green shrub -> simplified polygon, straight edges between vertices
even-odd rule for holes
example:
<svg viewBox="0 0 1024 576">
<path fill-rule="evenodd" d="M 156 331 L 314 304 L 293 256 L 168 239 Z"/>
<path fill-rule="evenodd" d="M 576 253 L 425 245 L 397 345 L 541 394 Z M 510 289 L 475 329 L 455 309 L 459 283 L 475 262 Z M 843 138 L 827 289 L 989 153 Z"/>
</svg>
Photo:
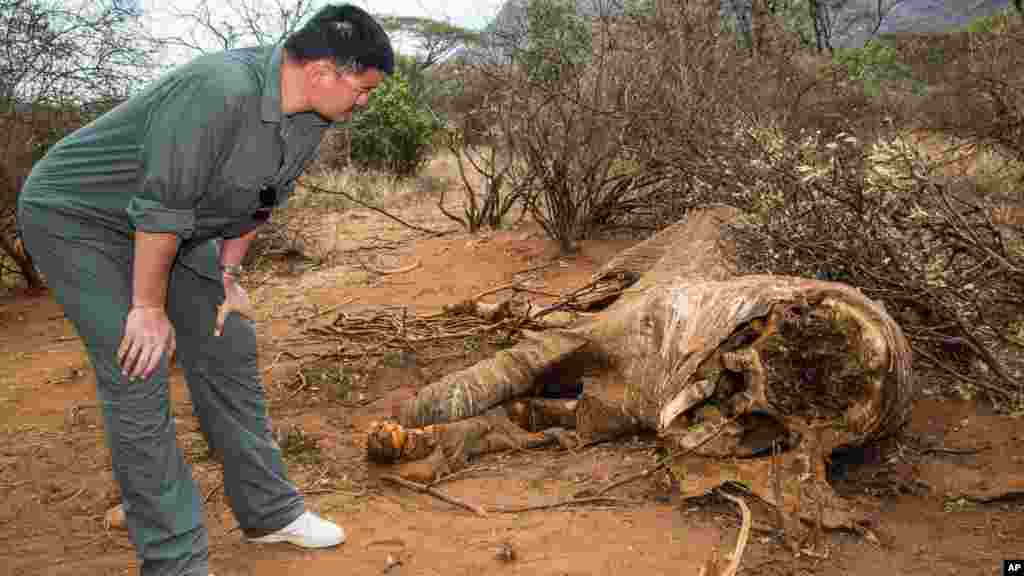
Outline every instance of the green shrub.
<svg viewBox="0 0 1024 576">
<path fill-rule="evenodd" d="M 527 33 L 524 44 L 518 51 L 515 60 L 525 68 L 530 82 L 556 83 L 565 76 L 567 69 L 579 67 L 586 64 L 591 58 L 593 41 L 590 28 L 586 21 L 577 11 L 576 3 L 568 0 L 532 0 L 526 5 Z"/>
<path fill-rule="evenodd" d="M 351 160 L 361 167 L 387 171 L 401 177 L 413 176 L 426 162 L 432 150 L 431 143 L 438 124 L 431 113 L 418 105 L 404 74 L 397 72 L 386 78 L 372 94 L 367 108 L 355 116 L 351 125 Z"/>
<path fill-rule="evenodd" d="M 976 18 L 969 23 L 964 28 L 967 32 L 975 34 L 992 34 L 1005 33 L 1012 18 L 1018 15 L 1008 6 L 1006 9 L 987 16 Z"/>
<path fill-rule="evenodd" d="M 887 81 L 910 78 L 910 70 L 905 64 L 901 63 L 896 49 L 889 43 L 877 40 L 871 40 L 862 47 L 858 48 L 842 49 L 836 51 L 835 58 L 838 63 L 846 68 L 850 78 L 862 82 L 866 92 L 875 97 L 880 93 L 882 84 Z"/>
</svg>

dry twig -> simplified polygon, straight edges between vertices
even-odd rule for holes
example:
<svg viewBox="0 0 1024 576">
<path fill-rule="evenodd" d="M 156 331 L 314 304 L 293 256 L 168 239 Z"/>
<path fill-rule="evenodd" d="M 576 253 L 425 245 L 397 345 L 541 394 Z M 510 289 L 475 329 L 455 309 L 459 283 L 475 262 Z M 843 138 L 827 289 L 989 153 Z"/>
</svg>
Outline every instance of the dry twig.
<svg viewBox="0 0 1024 576">
<path fill-rule="evenodd" d="M 445 502 L 459 507 L 472 512 L 482 517 L 488 517 L 487 512 L 479 506 L 465 502 L 449 495 L 433 487 L 411 481 L 392 475 L 380 475 L 381 479 L 420 493 L 428 494 Z"/>
<path fill-rule="evenodd" d="M 781 464 L 780 449 L 778 441 L 773 441 L 771 449 L 771 460 L 772 486 L 775 503 L 776 520 L 778 529 L 784 533 L 785 532 L 784 503 L 782 492 Z"/>
<path fill-rule="evenodd" d="M 435 236 L 442 236 L 451 232 L 449 231 L 438 231 L 422 227 L 409 223 L 402 219 L 387 211 L 369 204 L 358 199 L 351 195 L 339 190 L 329 190 L 312 184 L 304 179 L 299 179 L 298 184 L 308 189 L 318 193 L 341 196 L 356 204 L 385 216 L 408 228 Z"/>
<path fill-rule="evenodd" d="M 215 493 L 219 491 L 223 486 L 223 482 L 221 482 L 212 487 L 207 493 L 204 498 L 203 501 L 204 506 L 208 504 Z"/>
<path fill-rule="evenodd" d="M 288 396 L 288 400 L 292 399 L 308 387 L 308 382 L 302 370 L 297 371 L 297 375 L 300 381 L 300 385 Z"/>
<path fill-rule="evenodd" d="M 483 298 L 507 290 L 546 297 L 559 298 L 560 295 L 533 289 L 523 286 L 518 283 L 508 283 L 481 292 L 473 296 L 469 301 L 477 302 Z"/>
<path fill-rule="evenodd" d="M 640 504 L 639 502 L 612 497 L 597 496 L 591 497 L 572 498 L 546 504 L 530 505 L 525 506 L 495 507 L 491 508 L 492 511 L 503 513 L 517 513 L 546 510 L 571 506 L 595 504 L 603 503 L 608 504 L 617 504 L 636 505 Z"/>
<path fill-rule="evenodd" d="M 992 449 L 992 445 L 975 448 L 967 448 L 961 449 L 942 446 L 927 448 L 920 451 L 921 455 L 928 454 L 963 455 L 974 455 Z"/>
<path fill-rule="evenodd" d="M 459 478 L 467 476 L 474 473 L 486 471 L 494 471 L 499 469 L 497 467 L 485 466 L 477 466 L 463 469 L 439 478 L 428 485 L 428 487 L 435 487 L 441 484 L 453 481 Z"/>
<path fill-rule="evenodd" d="M 461 340 L 473 337 L 489 337 L 495 344 L 501 339 L 507 342 L 515 330 L 515 320 L 509 318 L 498 322 L 490 323 L 471 314 L 442 313 L 426 315 L 410 314 L 405 307 L 378 309 L 360 313 L 352 312 L 341 312 L 331 324 L 315 326 L 305 329 L 305 343 L 314 338 L 335 342 L 343 341 L 345 347 L 360 346 L 359 352 L 347 351 L 340 345 L 331 358 L 362 358 L 382 355 L 396 351 L 410 351 L 428 359 L 433 354 L 451 353 L 453 348 L 465 348 Z"/>
<path fill-rule="evenodd" d="M 601 496 L 614 489 L 640 479 L 646 478 L 670 466 L 672 462 L 679 458 L 684 457 L 698 450 L 721 434 L 727 426 L 736 420 L 735 416 L 724 421 L 716 430 L 694 446 L 680 452 L 674 452 L 666 456 L 654 467 L 611 483 L 599 490 L 594 496 Z"/>
<path fill-rule="evenodd" d="M 720 576 L 735 576 L 737 571 L 748 540 L 752 524 L 752 515 L 749 508 L 742 498 L 733 496 L 720 489 L 718 493 L 735 504 L 740 508 L 742 516 L 742 524 L 735 549 L 733 553 L 729 564 Z"/>
<path fill-rule="evenodd" d="M 364 261 L 356 256 L 355 258 L 359 263 L 361 267 L 373 273 L 380 275 L 391 275 L 404 273 L 412 271 L 419 267 L 421 265 L 421 261 L 417 260 L 416 262 L 407 266 L 389 270 L 381 269 L 375 267 Z"/>
</svg>

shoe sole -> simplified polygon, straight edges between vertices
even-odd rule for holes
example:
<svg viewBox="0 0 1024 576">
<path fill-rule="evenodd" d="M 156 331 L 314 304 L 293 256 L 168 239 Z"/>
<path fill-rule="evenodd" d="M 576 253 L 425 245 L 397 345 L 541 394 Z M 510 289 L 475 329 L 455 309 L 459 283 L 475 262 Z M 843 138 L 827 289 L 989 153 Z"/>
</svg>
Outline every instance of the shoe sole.
<svg viewBox="0 0 1024 576">
<path fill-rule="evenodd" d="M 346 538 L 342 537 L 338 542 L 317 545 L 311 544 L 300 538 L 291 538 L 283 536 L 277 536 L 271 537 L 264 537 L 249 539 L 249 542 L 261 544 L 288 543 L 301 548 L 310 549 L 320 549 L 334 547 L 344 543 Z"/>
</svg>

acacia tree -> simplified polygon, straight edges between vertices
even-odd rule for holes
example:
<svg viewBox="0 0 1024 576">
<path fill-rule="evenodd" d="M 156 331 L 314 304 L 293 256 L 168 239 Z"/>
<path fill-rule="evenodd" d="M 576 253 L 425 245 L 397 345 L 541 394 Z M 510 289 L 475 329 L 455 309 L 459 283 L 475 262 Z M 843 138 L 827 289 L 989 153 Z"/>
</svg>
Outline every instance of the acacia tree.
<svg viewBox="0 0 1024 576">
<path fill-rule="evenodd" d="M 756 48 L 767 20 L 773 20 L 798 36 L 805 46 L 813 47 L 819 53 L 832 52 L 842 40 L 853 37 L 870 38 L 877 36 L 882 26 L 893 11 L 904 0 L 726 0 L 726 10 L 741 36 L 752 48 Z"/>
<path fill-rule="evenodd" d="M 478 41 L 479 33 L 453 24 L 449 22 L 422 17 L 381 15 L 376 17 L 394 39 L 409 43 L 412 48 L 412 60 L 417 68 L 425 70 L 452 57 L 461 49 Z"/>
<path fill-rule="evenodd" d="M 124 98 L 148 77 L 154 52 L 142 33 L 139 8 L 124 0 L 105 0 L 75 3 L 52 0 L 0 0 L 0 251 L 6 259 L 0 258 L 0 275 L 15 273 L 21 276 L 30 288 L 42 287 L 43 282 L 17 239 L 15 217 L 16 199 L 33 163 L 54 143 L 70 131 Z"/>
<path fill-rule="evenodd" d="M 411 93 L 420 105 L 431 109 L 436 114 L 442 100 L 453 96 L 459 91 L 459 81 L 449 75 L 434 73 L 442 65 L 451 61 L 461 52 L 479 43 L 479 33 L 445 21 L 422 17 L 406 16 L 378 15 L 378 19 L 396 43 L 410 48 L 408 55 L 404 55 L 395 63 L 408 81 Z"/>
</svg>

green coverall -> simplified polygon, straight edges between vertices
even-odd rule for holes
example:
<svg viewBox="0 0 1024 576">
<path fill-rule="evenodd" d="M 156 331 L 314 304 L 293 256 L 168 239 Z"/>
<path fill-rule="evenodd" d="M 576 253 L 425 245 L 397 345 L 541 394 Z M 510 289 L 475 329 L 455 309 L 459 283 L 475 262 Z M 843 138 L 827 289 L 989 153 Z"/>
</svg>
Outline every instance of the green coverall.
<svg viewBox="0 0 1024 576">
<path fill-rule="evenodd" d="M 161 77 L 147 89 L 59 142 L 35 165 L 18 199 L 18 221 L 24 244 L 84 342 L 95 371 L 115 477 L 120 486 L 130 534 L 145 576 L 208 574 L 208 541 L 199 494 L 177 442 L 169 402 L 167 357 L 147 380 L 133 382 L 121 374 L 117 353 L 132 300 L 134 231 L 176 234 L 180 242 L 168 284 L 167 312 L 176 332 L 178 355 L 201 427 L 212 449 L 223 455 L 225 489 L 239 525 L 246 536 L 259 536 L 281 529 L 304 512 L 304 500 L 287 477 L 279 449 L 271 435 L 257 358 L 253 323 L 236 313 L 227 317 L 222 337 L 214 336 L 217 307 L 224 299 L 217 239 L 239 237 L 265 221 L 271 209 L 285 202 L 297 178 L 314 154 L 329 123 L 312 112 L 283 117 L 280 90 L 282 47 L 232 50 L 199 58 Z"/>
</svg>

